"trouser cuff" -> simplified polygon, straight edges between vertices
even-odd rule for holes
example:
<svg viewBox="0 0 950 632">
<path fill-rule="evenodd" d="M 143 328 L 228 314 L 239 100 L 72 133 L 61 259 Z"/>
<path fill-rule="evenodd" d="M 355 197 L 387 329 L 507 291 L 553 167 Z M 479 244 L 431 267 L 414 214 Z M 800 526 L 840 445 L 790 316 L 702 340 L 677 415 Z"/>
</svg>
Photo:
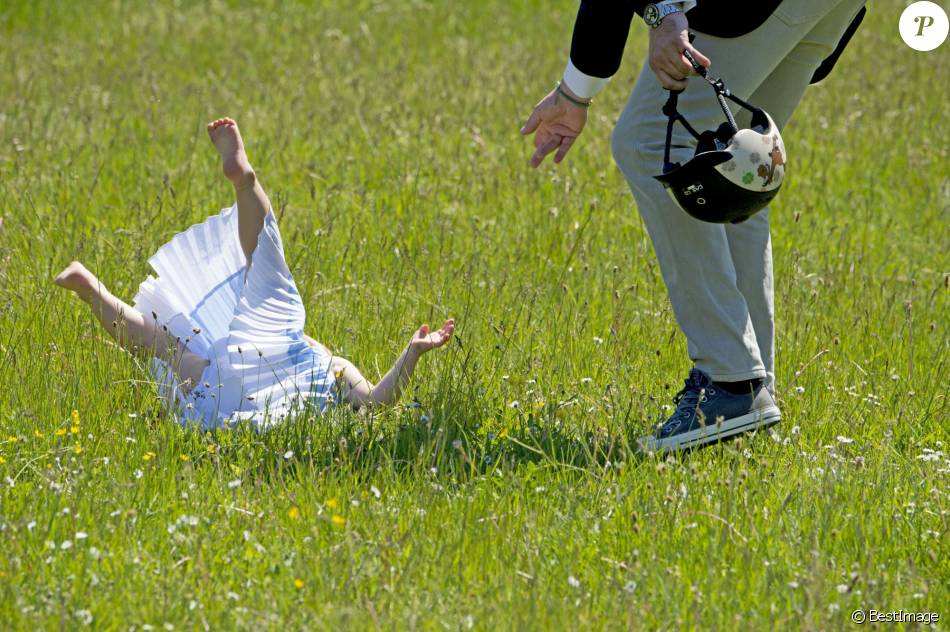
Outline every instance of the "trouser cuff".
<svg viewBox="0 0 950 632">
<path fill-rule="evenodd" d="M 725 373 L 713 372 L 698 365 L 699 369 L 707 373 L 713 381 L 724 382 L 732 382 L 745 380 L 760 379 L 767 380 L 768 376 L 764 369 L 757 369 L 748 371 L 733 373 Z"/>
</svg>

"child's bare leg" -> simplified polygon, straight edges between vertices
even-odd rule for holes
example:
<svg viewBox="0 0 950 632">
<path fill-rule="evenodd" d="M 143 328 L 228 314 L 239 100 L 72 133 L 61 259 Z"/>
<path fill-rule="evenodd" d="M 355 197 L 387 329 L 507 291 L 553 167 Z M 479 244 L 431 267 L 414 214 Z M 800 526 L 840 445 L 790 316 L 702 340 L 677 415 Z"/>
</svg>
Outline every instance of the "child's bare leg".
<svg viewBox="0 0 950 632">
<path fill-rule="evenodd" d="M 252 254 L 256 247 L 259 233 L 262 229 L 266 215 L 272 207 L 249 162 L 238 127 L 234 120 L 229 118 L 221 118 L 208 124 L 207 129 L 211 140 L 221 156 L 224 174 L 234 186 L 238 208 L 239 228 L 239 239 L 247 261 L 250 266 Z"/>
<path fill-rule="evenodd" d="M 198 383 L 208 361 L 187 349 L 184 341 L 173 339 L 151 318 L 145 316 L 110 293 L 100 281 L 80 263 L 74 261 L 54 279 L 56 284 L 72 291 L 89 305 L 102 326 L 121 347 L 134 354 L 146 358 L 157 357 L 172 367 L 186 391 Z"/>
</svg>

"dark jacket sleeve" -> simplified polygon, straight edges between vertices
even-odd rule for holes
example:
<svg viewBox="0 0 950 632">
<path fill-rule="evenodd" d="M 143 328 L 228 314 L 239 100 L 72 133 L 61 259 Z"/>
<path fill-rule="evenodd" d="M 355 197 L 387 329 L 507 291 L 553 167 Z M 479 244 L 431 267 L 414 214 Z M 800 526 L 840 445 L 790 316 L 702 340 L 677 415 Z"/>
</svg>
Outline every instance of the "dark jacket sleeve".
<svg viewBox="0 0 950 632">
<path fill-rule="evenodd" d="M 572 40 L 570 58 L 576 68 L 587 75 L 603 78 L 608 78 L 616 73 L 620 65 L 631 22 L 635 13 L 641 13 L 649 0 L 582 0 L 575 23 Z"/>
<path fill-rule="evenodd" d="M 810 82 L 812 84 L 820 82 L 829 75 L 846 47 L 858 29 L 864 18 L 867 12 L 867 8 L 863 7 L 854 18 L 846 30 L 833 53 L 821 63 L 821 64 L 816 70 Z"/>
</svg>

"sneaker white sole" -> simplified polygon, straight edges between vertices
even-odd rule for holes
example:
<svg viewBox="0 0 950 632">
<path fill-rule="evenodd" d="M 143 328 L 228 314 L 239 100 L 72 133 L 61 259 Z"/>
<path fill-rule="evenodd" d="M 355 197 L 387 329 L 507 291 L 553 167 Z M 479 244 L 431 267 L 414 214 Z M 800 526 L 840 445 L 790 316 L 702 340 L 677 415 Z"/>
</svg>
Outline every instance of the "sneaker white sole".
<svg viewBox="0 0 950 632">
<path fill-rule="evenodd" d="M 638 445 L 641 451 L 648 454 L 657 453 L 674 452 L 697 447 L 743 433 L 767 427 L 779 422 L 781 418 L 779 409 L 773 405 L 769 407 L 715 424 L 701 427 L 691 431 L 665 438 L 659 439 L 653 436 L 643 436 L 638 441 Z"/>
</svg>

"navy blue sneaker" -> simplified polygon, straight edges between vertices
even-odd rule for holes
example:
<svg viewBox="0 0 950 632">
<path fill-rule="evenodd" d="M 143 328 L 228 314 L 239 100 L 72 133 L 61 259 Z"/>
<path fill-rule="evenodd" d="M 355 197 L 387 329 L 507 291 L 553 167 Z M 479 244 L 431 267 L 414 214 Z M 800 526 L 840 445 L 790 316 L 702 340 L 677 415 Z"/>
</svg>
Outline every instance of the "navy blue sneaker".
<svg viewBox="0 0 950 632">
<path fill-rule="evenodd" d="M 654 435 L 641 437 L 638 442 L 641 451 L 649 453 L 677 451 L 702 446 L 742 433 L 770 426 L 780 421 L 780 412 L 771 393 L 764 384 L 754 391 L 746 394 L 734 394 L 717 387 L 707 374 L 694 368 L 690 373 L 683 389 L 675 396 L 676 410 Z"/>
</svg>

